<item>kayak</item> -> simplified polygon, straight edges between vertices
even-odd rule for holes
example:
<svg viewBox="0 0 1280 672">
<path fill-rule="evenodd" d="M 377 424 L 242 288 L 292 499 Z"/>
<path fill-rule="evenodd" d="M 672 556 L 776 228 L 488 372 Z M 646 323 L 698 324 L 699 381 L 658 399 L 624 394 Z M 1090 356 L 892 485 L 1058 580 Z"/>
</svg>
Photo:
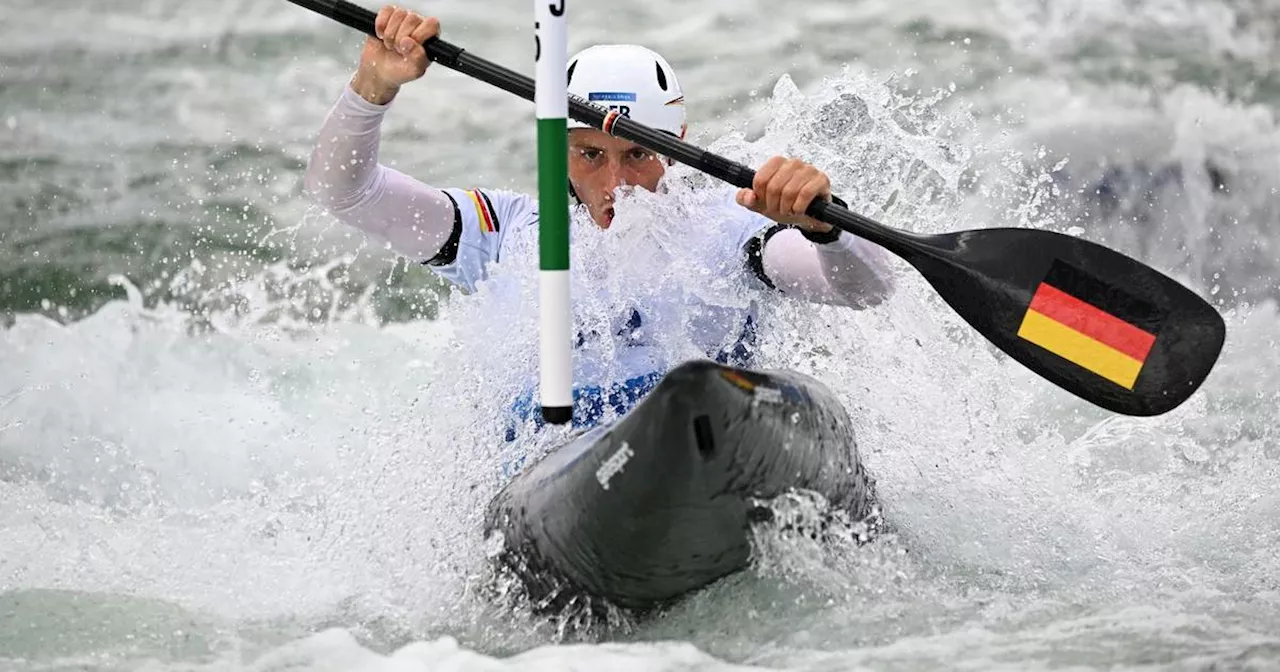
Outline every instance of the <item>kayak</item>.
<svg viewBox="0 0 1280 672">
<path fill-rule="evenodd" d="M 874 480 L 864 471 L 848 414 L 828 387 L 807 375 L 785 371 L 754 371 L 706 361 L 689 361 L 667 373 L 650 393 L 618 421 L 589 429 L 522 470 L 490 501 L 485 518 L 485 535 L 501 535 L 501 550 L 494 556 L 500 568 L 513 575 L 536 610 L 555 612 L 573 604 L 607 605 L 641 611 L 658 607 L 749 566 L 750 556 L 749 526 L 764 518 L 757 502 L 798 490 L 815 493 L 856 522 L 870 516 L 874 506 Z"/>
</svg>

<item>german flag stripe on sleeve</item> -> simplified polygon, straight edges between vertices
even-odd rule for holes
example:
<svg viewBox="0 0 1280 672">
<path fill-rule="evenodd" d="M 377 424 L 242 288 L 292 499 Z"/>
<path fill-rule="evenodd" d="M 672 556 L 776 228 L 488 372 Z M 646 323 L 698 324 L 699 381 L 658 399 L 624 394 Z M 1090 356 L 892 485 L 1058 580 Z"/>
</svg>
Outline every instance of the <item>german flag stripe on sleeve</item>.
<svg viewBox="0 0 1280 672">
<path fill-rule="evenodd" d="M 1045 279 L 1038 287 L 1019 327 L 1018 336 L 1131 391 L 1156 340 L 1159 326 L 1168 313 L 1061 261 L 1056 261 Z"/>
<path fill-rule="evenodd" d="M 476 212 L 481 232 L 487 233 L 494 233 L 499 231 L 499 223 L 491 203 L 486 195 L 478 189 L 473 189 L 464 191 L 469 197 Z"/>
</svg>

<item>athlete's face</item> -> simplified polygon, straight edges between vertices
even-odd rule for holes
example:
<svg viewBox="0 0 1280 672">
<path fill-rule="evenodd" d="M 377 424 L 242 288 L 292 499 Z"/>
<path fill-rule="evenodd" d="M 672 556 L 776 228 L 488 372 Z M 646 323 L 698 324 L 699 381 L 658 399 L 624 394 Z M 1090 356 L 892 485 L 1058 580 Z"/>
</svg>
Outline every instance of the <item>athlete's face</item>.
<svg viewBox="0 0 1280 672">
<path fill-rule="evenodd" d="M 598 129 L 574 129 L 569 132 L 568 178 L 579 199 L 588 209 L 595 223 L 602 228 L 609 228 L 613 219 L 615 190 L 621 186 L 624 190 L 638 186 L 654 192 L 665 171 L 665 161 L 654 152 L 627 140 L 609 135 Z"/>
</svg>

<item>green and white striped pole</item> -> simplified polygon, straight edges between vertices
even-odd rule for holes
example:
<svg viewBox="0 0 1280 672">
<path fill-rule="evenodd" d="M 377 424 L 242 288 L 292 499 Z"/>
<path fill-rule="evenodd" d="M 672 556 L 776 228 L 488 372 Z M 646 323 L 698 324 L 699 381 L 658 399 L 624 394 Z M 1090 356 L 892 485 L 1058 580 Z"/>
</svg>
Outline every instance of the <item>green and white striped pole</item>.
<svg viewBox="0 0 1280 672">
<path fill-rule="evenodd" d="M 569 217 L 567 159 L 567 37 L 564 0 L 535 0 L 535 97 L 537 128 L 539 199 L 540 293 L 540 383 L 542 414 L 546 423 L 567 424 L 572 418 L 571 302 L 569 268 Z"/>
</svg>

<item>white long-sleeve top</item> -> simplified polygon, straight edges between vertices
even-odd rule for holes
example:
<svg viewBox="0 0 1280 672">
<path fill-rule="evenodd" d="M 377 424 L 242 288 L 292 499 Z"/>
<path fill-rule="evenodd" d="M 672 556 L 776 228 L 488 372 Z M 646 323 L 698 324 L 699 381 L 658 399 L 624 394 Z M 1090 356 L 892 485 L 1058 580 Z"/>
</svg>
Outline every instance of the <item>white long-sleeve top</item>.
<svg viewBox="0 0 1280 672">
<path fill-rule="evenodd" d="M 306 192 L 343 222 L 387 242 L 398 253 L 425 264 L 445 279 L 471 292 L 513 253 L 535 256 L 538 216 L 536 200 L 529 195 L 504 190 L 445 188 L 432 186 L 378 162 L 381 124 L 390 105 L 378 105 L 365 101 L 348 84 L 324 121 L 304 178 Z M 893 283 L 882 249 L 846 232 L 830 243 L 812 243 L 798 229 L 782 226 L 735 203 L 732 188 L 706 195 L 692 218 L 716 222 L 716 235 L 701 238 L 700 249 L 687 250 L 704 268 L 728 275 L 740 274 L 802 300 L 859 308 L 878 304 L 892 291 Z M 692 307 L 706 314 L 703 322 L 726 322 L 720 326 L 701 324 L 695 331 L 705 334 L 708 357 L 740 350 L 745 331 L 754 336 L 753 308 L 738 315 L 700 305 Z M 667 363 L 647 352 L 625 376 L 661 369 Z M 624 311 L 623 325 L 656 321 L 644 319 L 646 312 Z M 613 328 L 607 332 L 630 338 Z"/>
</svg>

